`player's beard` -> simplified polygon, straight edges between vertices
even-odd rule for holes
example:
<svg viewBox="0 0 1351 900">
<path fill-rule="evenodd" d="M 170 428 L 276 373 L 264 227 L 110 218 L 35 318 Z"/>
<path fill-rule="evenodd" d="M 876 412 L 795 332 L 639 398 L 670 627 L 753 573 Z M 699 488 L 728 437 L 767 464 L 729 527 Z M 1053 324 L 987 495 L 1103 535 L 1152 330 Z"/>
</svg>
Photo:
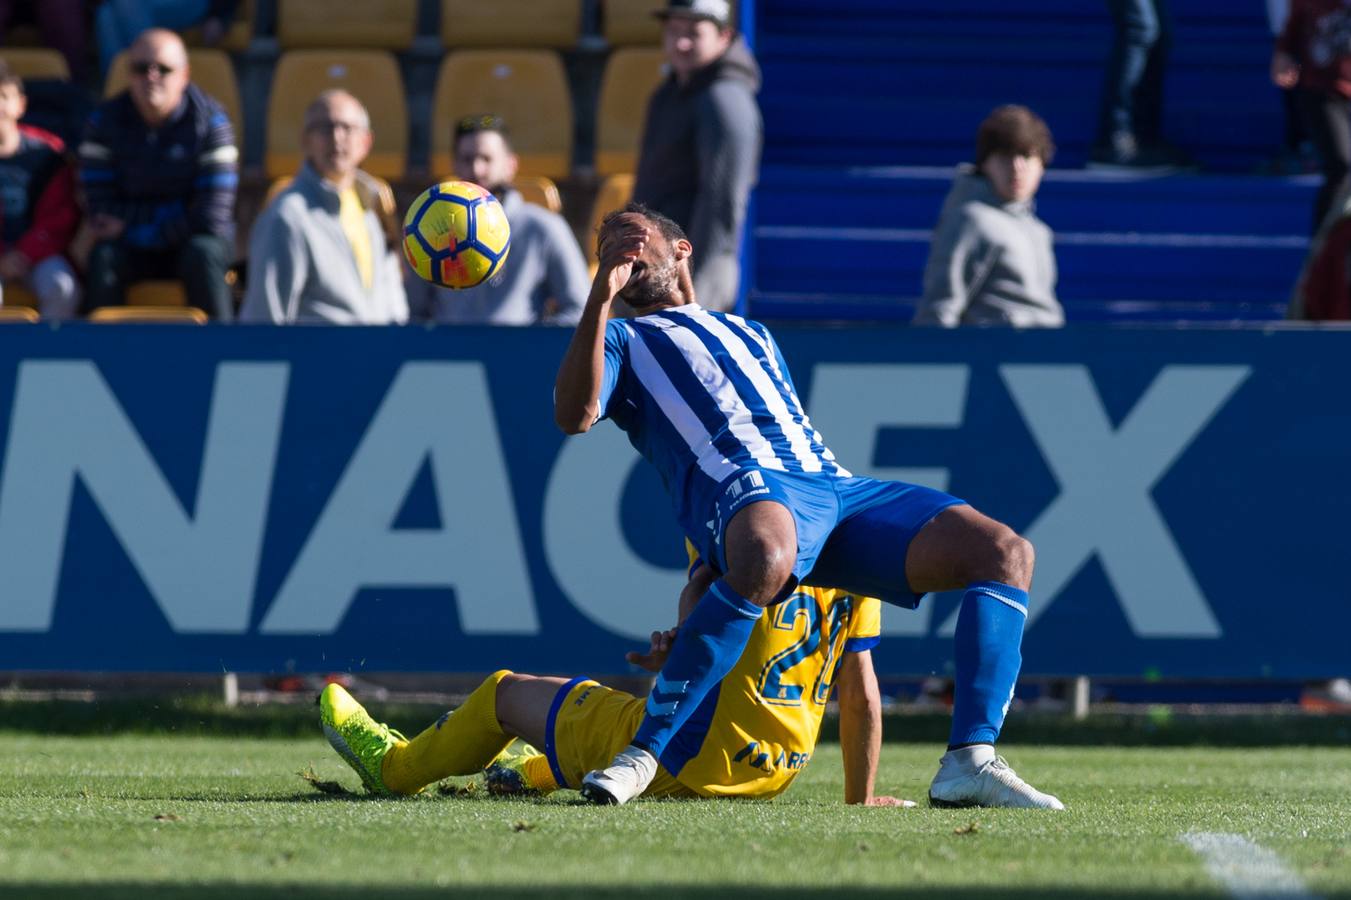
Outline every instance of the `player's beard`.
<svg viewBox="0 0 1351 900">
<path fill-rule="evenodd" d="M 673 258 L 660 268 L 648 267 L 639 281 L 628 283 L 618 295 L 634 309 L 652 306 L 665 300 L 675 291 L 678 284 L 678 263 Z"/>
</svg>

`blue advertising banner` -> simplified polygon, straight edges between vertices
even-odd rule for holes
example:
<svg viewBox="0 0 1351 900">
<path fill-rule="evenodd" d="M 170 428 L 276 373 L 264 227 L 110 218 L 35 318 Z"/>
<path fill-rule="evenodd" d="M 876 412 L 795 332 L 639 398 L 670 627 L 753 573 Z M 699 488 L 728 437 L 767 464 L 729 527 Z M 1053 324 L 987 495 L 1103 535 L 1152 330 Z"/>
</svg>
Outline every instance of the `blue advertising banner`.
<svg viewBox="0 0 1351 900">
<path fill-rule="evenodd" d="M 683 571 L 682 543 L 658 479 L 610 423 L 568 439 L 551 422 L 552 379 L 569 334 L 552 330 L 73 326 L 0 329 L 0 668 L 8 670 L 265 671 L 522 671 L 603 674 L 625 671 L 622 654 L 672 622 Z M 1053 332 L 779 328 L 776 332 L 813 419 L 840 460 L 854 472 L 941 486 L 1017 528 L 1036 544 L 1038 560 L 1024 653 L 1026 674 L 1301 679 L 1351 672 L 1351 585 L 1345 566 L 1351 486 L 1351 333 L 1076 329 Z M 876 664 L 884 675 L 948 671 L 956 596 L 939 595 L 915 611 L 887 608 Z"/>
</svg>

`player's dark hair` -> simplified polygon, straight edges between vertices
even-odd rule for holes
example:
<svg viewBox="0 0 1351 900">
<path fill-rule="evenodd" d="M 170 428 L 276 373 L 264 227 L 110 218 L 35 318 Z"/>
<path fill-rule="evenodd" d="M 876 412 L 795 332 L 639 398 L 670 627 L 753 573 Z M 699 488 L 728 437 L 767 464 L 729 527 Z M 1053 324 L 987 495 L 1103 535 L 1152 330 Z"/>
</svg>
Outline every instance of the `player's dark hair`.
<svg viewBox="0 0 1351 900">
<path fill-rule="evenodd" d="M 489 132 L 498 134 L 510 151 L 511 141 L 508 127 L 503 117 L 493 114 L 477 114 L 463 117 L 457 120 L 454 127 L 452 147 L 457 147 L 459 142 L 463 137 L 474 134 Z"/>
<path fill-rule="evenodd" d="M 978 130 L 976 141 L 976 166 L 981 167 L 989 157 L 998 153 L 1004 153 L 1014 156 L 1028 155 L 1040 158 L 1044 164 L 1049 164 L 1055 153 L 1055 148 L 1049 128 L 1044 120 L 1027 107 L 1019 105 L 1005 105 L 997 108 L 983 121 Z"/>
<path fill-rule="evenodd" d="M 0 86 L 5 86 L 10 85 L 14 85 L 20 94 L 25 94 L 24 84 L 20 75 L 13 71 L 4 60 L 0 60 Z"/>
<path fill-rule="evenodd" d="M 623 214 L 630 213 L 641 215 L 654 225 L 666 240 L 672 243 L 679 240 L 688 240 L 687 235 L 678 223 L 666 216 L 649 208 L 641 203 L 631 201 L 621 208 L 605 215 L 600 224 L 600 230 L 604 230 L 614 219 Z"/>
</svg>

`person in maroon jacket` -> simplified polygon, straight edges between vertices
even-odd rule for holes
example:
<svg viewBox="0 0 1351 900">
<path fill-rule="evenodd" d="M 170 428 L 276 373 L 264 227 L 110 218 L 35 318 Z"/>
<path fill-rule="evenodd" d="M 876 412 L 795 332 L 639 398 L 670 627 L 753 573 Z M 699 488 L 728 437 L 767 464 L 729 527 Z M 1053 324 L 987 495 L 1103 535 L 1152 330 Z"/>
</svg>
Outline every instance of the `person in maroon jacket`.
<svg viewBox="0 0 1351 900">
<path fill-rule="evenodd" d="M 1296 89 L 1296 103 L 1321 160 L 1324 183 L 1316 199 L 1312 231 L 1316 232 L 1338 196 L 1347 189 L 1351 168 L 1351 4 L 1346 0 L 1293 0 L 1285 27 L 1277 39 L 1271 65 L 1271 78 L 1280 89 Z"/>
<path fill-rule="evenodd" d="M 0 60 L 0 283 L 21 283 L 35 294 L 44 317 L 65 318 L 75 315 L 80 303 L 80 286 L 65 255 L 80 218 L 75 201 L 73 171 L 65 156 L 65 149 L 60 139 L 42 130 L 18 124 L 27 109 L 22 80 Z"/>
</svg>

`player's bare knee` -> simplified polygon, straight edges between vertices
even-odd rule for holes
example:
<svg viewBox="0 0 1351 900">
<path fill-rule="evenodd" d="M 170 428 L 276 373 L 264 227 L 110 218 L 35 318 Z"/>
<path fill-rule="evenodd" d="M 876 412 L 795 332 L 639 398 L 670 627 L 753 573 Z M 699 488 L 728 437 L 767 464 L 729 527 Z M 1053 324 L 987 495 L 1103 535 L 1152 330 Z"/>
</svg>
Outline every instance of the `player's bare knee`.
<svg viewBox="0 0 1351 900">
<path fill-rule="evenodd" d="M 998 580 L 1004 583 L 1025 590 L 1030 586 L 1035 560 L 1035 551 L 1031 542 L 1011 530 L 997 539 L 998 564 L 1001 574 Z"/>
<path fill-rule="evenodd" d="M 724 577 L 729 586 L 739 594 L 754 603 L 765 606 L 775 598 L 793 575 L 792 571 L 796 556 L 796 547 L 775 535 L 762 532 L 756 532 L 744 537 L 734 556 L 729 552 L 729 570 Z"/>
</svg>

